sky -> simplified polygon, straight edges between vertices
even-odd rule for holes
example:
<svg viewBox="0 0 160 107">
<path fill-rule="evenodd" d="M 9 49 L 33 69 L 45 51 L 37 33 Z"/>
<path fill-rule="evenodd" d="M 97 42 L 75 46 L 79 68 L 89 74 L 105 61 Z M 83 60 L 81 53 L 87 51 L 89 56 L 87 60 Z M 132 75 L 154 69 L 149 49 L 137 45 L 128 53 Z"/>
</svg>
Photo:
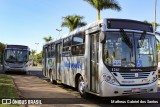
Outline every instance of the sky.
<svg viewBox="0 0 160 107">
<path fill-rule="evenodd" d="M 53 36 L 51 37 L 55 39 L 59 36 L 59 32 L 55 29 L 62 29 L 61 33 L 60 31 L 60 36 L 68 33 L 69 32 L 68 28 L 62 27 L 61 26 L 62 21 L 63 21 L 62 17 L 69 15 L 77 15 L 84 16 L 83 22 L 84 20 L 87 24 L 93 22 L 97 20 L 97 11 L 89 4 L 83 0 L 0 0 L 0 42 L 7 44 L 13 44 L 26 45 L 30 47 L 30 49 L 38 50 L 36 51 L 39 52 L 42 50 L 42 46 L 46 43 L 43 39 L 44 37 Z M 112 10 L 109 9 L 101 11 L 101 18 L 113 18 L 130 19 L 142 21 L 146 20 L 149 22 L 153 22 L 154 20 L 154 0 L 117 0 L 122 8 L 123 9 L 119 12 Z M 159 23 L 160 25 L 160 0 L 157 0 L 157 23 Z M 156 30 L 160 31 L 160 27 Z"/>
</svg>

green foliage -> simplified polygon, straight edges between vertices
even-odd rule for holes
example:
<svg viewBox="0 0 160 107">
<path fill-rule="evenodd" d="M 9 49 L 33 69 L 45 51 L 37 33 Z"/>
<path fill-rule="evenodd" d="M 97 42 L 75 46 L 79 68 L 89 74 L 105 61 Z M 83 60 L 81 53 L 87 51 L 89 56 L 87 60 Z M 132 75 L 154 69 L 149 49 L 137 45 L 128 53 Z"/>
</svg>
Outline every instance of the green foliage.
<svg viewBox="0 0 160 107">
<path fill-rule="evenodd" d="M 31 61 L 32 65 L 39 63 L 37 64 L 42 64 L 42 50 L 41 52 L 36 54 L 36 50 L 31 50 L 30 59 L 32 59 L 33 62 L 32 63 Z"/>
<path fill-rule="evenodd" d="M 5 46 L 6 45 L 0 42 L 0 57 L 2 54 L 3 50 Z"/>
<path fill-rule="evenodd" d="M 15 87 L 12 79 L 11 76 L 8 75 L 0 74 L 0 84 L 1 82 L 0 87 L 0 98 L 18 98 L 18 96 L 16 92 L 16 88 Z"/>
<path fill-rule="evenodd" d="M 33 59 L 35 59 L 36 50 L 31 50 L 30 57 Z"/>
<path fill-rule="evenodd" d="M 82 22 L 82 20 L 84 17 L 83 16 L 75 15 L 69 15 L 65 17 L 62 17 L 64 21 L 62 22 L 61 26 L 64 27 L 68 27 L 70 31 L 72 31 L 78 27 L 84 26 L 87 24 L 84 22 Z"/>
<path fill-rule="evenodd" d="M 160 44 L 157 44 L 157 50 L 160 51 Z"/>
<path fill-rule="evenodd" d="M 36 55 L 37 59 L 37 62 L 41 64 L 42 64 L 42 51 Z"/>
<path fill-rule="evenodd" d="M 119 4 L 116 0 L 83 0 L 87 2 L 98 11 L 98 20 L 100 20 L 100 11 L 106 9 L 110 9 L 118 11 L 122 10 L 121 9 L 121 8 Z"/>
<path fill-rule="evenodd" d="M 145 23 L 152 24 L 153 27 L 155 22 L 149 22 L 146 20 L 144 20 Z M 156 30 L 159 25 L 160 27 L 160 24 L 156 23 Z"/>
<path fill-rule="evenodd" d="M 52 37 L 50 36 L 46 37 L 43 38 L 45 42 L 51 41 L 52 39 Z"/>
<path fill-rule="evenodd" d="M 19 98 L 19 96 L 18 96 L 16 88 L 14 84 L 11 76 L 9 75 L 0 74 L 0 98 Z M 13 105 L 6 105 L 0 104 L 0 107 L 20 107 L 22 106 L 17 104 Z"/>
<path fill-rule="evenodd" d="M 5 46 L 6 45 L 0 42 L 0 63 L 2 64 L 3 52 Z"/>
</svg>

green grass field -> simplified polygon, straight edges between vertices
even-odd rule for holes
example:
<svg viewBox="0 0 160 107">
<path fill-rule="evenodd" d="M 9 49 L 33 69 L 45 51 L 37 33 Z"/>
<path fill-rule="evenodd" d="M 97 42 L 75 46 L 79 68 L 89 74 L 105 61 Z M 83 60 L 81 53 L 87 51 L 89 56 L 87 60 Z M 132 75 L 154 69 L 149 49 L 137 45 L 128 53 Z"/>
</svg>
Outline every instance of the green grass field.
<svg viewBox="0 0 160 107">
<path fill-rule="evenodd" d="M 0 74 L 0 99 L 2 100 L 4 98 L 8 98 L 6 99 L 11 98 L 18 98 L 18 96 L 16 88 L 11 77 L 11 76 L 3 74 Z M 0 104 L 0 107 L 20 107 L 20 105 L 8 105 Z"/>
</svg>

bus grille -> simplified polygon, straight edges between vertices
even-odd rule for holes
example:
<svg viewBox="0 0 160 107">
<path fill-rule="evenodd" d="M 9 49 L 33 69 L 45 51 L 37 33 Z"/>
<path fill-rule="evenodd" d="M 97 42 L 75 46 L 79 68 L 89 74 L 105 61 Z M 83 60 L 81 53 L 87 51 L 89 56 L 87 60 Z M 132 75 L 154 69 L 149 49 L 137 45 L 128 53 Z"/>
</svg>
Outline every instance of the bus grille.
<svg viewBox="0 0 160 107">
<path fill-rule="evenodd" d="M 21 66 L 22 67 L 19 66 L 14 66 L 10 68 L 24 68 Z"/>
<path fill-rule="evenodd" d="M 137 79 L 148 78 L 148 77 L 150 74 L 150 72 L 139 72 L 133 73 L 135 72 L 131 73 L 126 73 L 122 72 L 124 73 L 120 72 L 120 75 L 125 79 Z"/>
</svg>

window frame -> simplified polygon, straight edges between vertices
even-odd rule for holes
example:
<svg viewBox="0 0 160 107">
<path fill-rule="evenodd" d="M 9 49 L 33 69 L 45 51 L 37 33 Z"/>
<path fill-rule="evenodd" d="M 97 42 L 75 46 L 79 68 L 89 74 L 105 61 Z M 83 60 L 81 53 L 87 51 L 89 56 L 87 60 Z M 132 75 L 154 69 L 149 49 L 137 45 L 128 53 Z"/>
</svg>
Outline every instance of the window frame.
<svg viewBox="0 0 160 107">
<path fill-rule="evenodd" d="M 71 51 L 72 41 L 71 43 L 72 39 L 72 36 L 68 36 L 70 37 L 67 37 L 62 40 L 63 44 L 62 49 L 62 57 L 65 57 L 68 56 L 66 57 L 71 56 Z M 67 42 L 69 43 L 67 44 L 63 42 L 67 39 L 69 40 Z"/>
<path fill-rule="evenodd" d="M 71 46 L 71 53 L 73 56 L 83 56 L 85 54 L 85 33 L 82 33 L 82 32 L 78 33 L 72 36 L 72 46 Z M 73 41 L 74 40 L 74 37 L 78 37 L 81 36 L 83 38 L 83 42 L 80 43 L 77 43 L 77 44 L 73 44 L 74 41 Z M 79 48 L 84 48 L 84 49 L 82 49 L 78 51 L 84 51 L 82 53 L 73 53 L 73 49 L 74 47 L 79 46 Z M 78 49 L 77 50 L 78 50 Z"/>
</svg>

